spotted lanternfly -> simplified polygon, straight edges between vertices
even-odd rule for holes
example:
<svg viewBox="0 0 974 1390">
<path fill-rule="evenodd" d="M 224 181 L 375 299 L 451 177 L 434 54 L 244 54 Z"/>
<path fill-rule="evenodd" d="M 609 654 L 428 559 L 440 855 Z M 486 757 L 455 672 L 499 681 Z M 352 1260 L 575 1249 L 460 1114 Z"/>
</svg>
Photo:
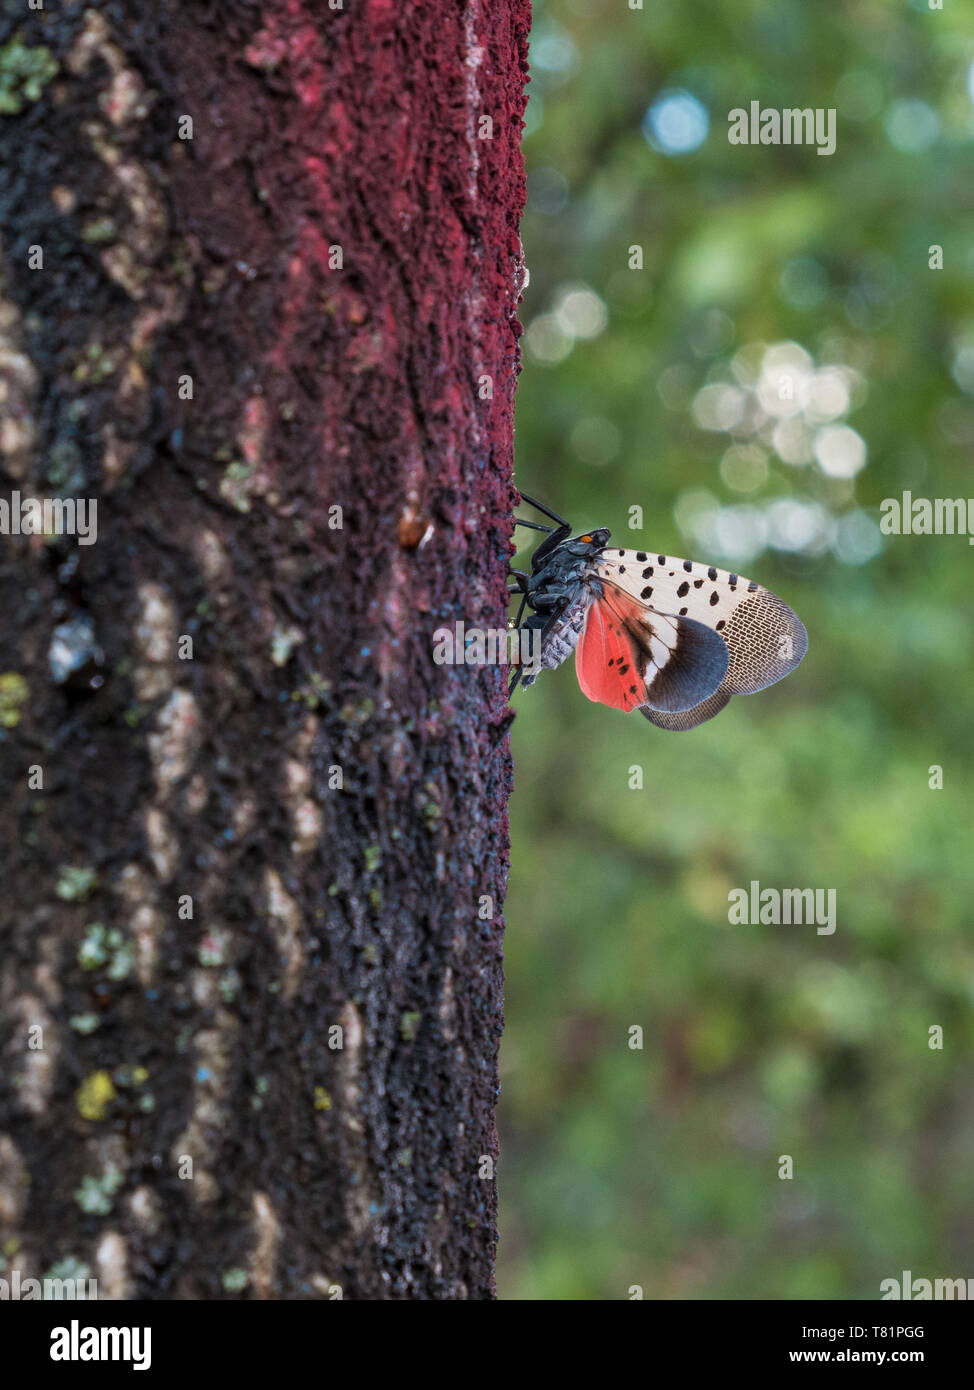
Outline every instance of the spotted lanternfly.
<svg viewBox="0 0 974 1390">
<path fill-rule="evenodd" d="M 636 709 L 661 729 L 688 730 L 718 714 L 734 694 L 754 693 L 782 679 L 798 665 L 807 650 L 807 632 L 795 613 L 775 595 L 753 581 L 715 567 L 641 550 L 610 548 L 610 531 L 601 528 L 572 537 L 570 523 L 523 493 L 521 499 L 555 522 L 554 527 L 519 519 L 516 524 L 548 533 L 532 556 L 531 574 L 512 570 L 515 585 L 510 592 L 522 595 L 515 626 L 521 628 L 525 606 L 533 610 L 522 626 L 540 633 L 539 668 L 557 669 L 574 650 L 578 681 L 587 698 L 624 711 Z M 512 678 L 511 693 L 522 677 L 525 686 L 535 683 L 538 673 L 521 666 Z"/>
</svg>

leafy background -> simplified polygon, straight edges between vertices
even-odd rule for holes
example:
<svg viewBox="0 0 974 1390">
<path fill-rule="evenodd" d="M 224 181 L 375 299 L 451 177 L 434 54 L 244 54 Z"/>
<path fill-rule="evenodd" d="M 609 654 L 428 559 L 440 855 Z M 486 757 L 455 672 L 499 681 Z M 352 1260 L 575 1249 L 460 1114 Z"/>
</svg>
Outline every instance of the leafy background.
<svg viewBox="0 0 974 1390">
<path fill-rule="evenodd" d="M 780 593 L 806 621 L 811 650 L 795 675 L 689 734 L 670 734 L 585 700 L 568 665 L 517 697 L 512 881 L 509 898 L 507 1028 L 503 1053 L 500 1294 L 511 1299 L 620 1299 L 637 1283 L 647 1298 L 877 1298 L 884 1277 L 974 1277 L 971 900 L 971 548 L 964 536 L 900 537 L 879 534 L 879 503 L 901 494 L 971 498 L 974 438 L 974 30 L 970 5 L 907 4 L 649 0 L 640 12 L 617 0 L 536 3 L 527 134 L 525 368 L 518 393 L 518 483 L 584 528 L 608 524 L 618 542 L 733 567 Z M 729 926 L 727 893 L 755 879 L 764 886 L 836 889 L 839 927 L 831 937 L 806 926 Z M 836 107 L 838 149 L 729 145 L 727 113 L 754 98 L 767 107 Z M 781 1154 L 793 1156 L 794 1180 L 778 1179 Z M 930 1026 L 943 1026 L 943 1051 L 927 1046 Z M 645 1030 L 642 1051 L 627 1046 L 631 1026 Z M 629 269 L 629 247 L 639 244 L 645 268 Z M 943 246 L 944 269 L 928 266 L 933 244 Z M 629 529 L 631 506 L 645 509 L 642 529 Z M 930 766 L 943 767 L 943 789 L 929 787 Z M 639 764 L 645 786 L 630 789 L 630 767 Z"/>
</svg>

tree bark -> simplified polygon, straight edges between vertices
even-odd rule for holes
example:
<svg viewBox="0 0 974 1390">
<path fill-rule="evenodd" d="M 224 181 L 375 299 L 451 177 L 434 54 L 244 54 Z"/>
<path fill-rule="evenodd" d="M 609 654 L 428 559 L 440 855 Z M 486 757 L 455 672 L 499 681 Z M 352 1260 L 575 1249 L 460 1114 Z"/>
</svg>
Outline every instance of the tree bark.
<svg viewBox="0 0 974 1390">
<path fill-rule="evenodd" d="M 492 1298 L 496 1213 L 494 1126 L 510 771 L 503 670 L 433 664 L 433 630 L 442 625 L 505 626 L 524 176 L 520 153 L 528 1 L 240 0 L 235 4 L 73 3 L 0 18 L 0 460 L 3 498 L 97 499 L 97 542 L 56 535 L 0 535 L 0 753 L 4 878 L 0 964 L 0 1259 L 24 1277 L 88 1272 L 105 1298 Z"/>
</svg>

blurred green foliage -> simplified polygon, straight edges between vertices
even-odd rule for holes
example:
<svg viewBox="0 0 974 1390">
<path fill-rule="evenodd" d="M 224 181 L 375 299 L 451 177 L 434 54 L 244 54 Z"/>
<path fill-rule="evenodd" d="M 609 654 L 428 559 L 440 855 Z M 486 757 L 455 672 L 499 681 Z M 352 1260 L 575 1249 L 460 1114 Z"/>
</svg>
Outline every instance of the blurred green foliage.
<svg viewBox="0 0 974 1390">
<path fill-rule="evenodd" d="M 536 5 L 526 149 L 530 197 L 523 232 L 531 279 L 521 311 L 526 330 L 517 427 L 518 483 L 584 528 L 608 524 L 618 542 L 733 567 L 782 594 L 808 626 L 810 653 L 794 675 L 685 735 L 588 703 L 568 665 L 517 696 L 506 1033 L 503 1054 L 500 1295 L 513 1299 L 620 1299 L 637 1283 L 647 1298 L 877 1298 L 884 1277 L 974 1277 L 972 1025 L 971 549 L 965 536 L 880 536 L 879 503 L 900 495 L 974 498 L 974 121 L 971 7 L 913 4 L 647 0 L 641 12 L 619 0 L 550 0 Z M 835 888 L 839 926 L 831 937 L 810 926 L 729 926 L 727 893 L 754 880 L 763 886 Z M 837 148 L 729 145 L 728 112 L 755 99 L 765 107 L 836 108 Z M 766 372 L 784 361 L 806 405 L 776 401 Z M 927 1046 L 931 1026 L 943 1026 L 943 1051 Z M 794 1158 L 794 1179 L 778 1179 L 783 1154 Z M 943 766 L 943 790 L 929 787 L 930 766 Z M 929 268 L 932 245 L 943 246 L 944 269 Z M 644 1029 L 643 1050 L 629 1049 L 631 1026 Z M 643 790 L 629 788 L 632 765 L 643 767 Z M 629 529 L 630 507 L 644 508 L 643 527 Z M 645 268 L 628 268 L 636 244 Z"/>
</svg>

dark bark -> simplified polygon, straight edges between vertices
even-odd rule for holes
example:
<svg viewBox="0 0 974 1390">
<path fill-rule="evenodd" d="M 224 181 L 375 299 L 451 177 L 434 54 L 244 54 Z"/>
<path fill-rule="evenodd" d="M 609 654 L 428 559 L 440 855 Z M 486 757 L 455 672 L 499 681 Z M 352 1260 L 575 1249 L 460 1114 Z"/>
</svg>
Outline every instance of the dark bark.
<svg viewBox="0 0 974 1390">
<path fill-rule="evenodd" d="M 493 1296 L 497 1065 L 510 768 L 502 671 L 433 665 L 432 632 L 440 623 L 505 624 L 523 183 L 520 147 L 528 0 L 344 0 L 269 0 L 222 6 L 130 0 L 4 12 L 0 25 L 2 291 L 0 295 L 0 495 L 97 497 L 98 542 L 0 536 L 0 688 L 3 872 L 0 972 L 0 1258 L 35 1277 L 66 1260 L 98 1277 L 102 1297 L 223 1297 L 486 1298 Z"/>
</svg>

